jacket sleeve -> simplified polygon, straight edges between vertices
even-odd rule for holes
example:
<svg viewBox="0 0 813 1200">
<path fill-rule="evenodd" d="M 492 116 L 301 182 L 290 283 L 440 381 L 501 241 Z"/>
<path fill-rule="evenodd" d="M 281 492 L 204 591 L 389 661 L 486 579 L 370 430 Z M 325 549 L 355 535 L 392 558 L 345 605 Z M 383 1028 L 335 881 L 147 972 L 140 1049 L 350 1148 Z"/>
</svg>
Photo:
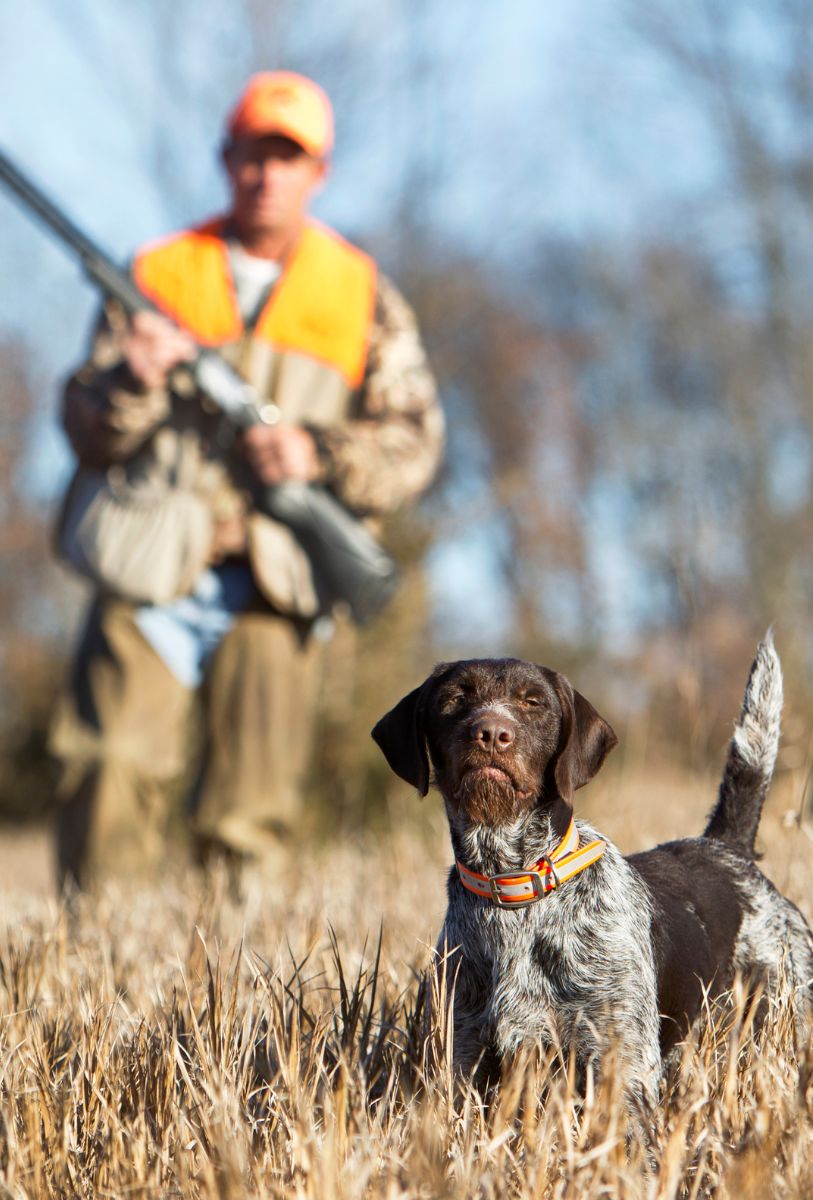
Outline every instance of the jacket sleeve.
<svg viewBox="0 0 813 1200">
<path fill-rule="evenodd" d="M 90 355 L 85 363 L 70 376 L 64 389 L 62 407 L 62 423 L 75 454 L 82 465 L 103 467 L 129 459 L 166 418 L 170 408 L 169 392 L 163 389 L 145 389 L 130 373 L 121 355 L 120 339 L 125 327 L 126 319 L 120 307 L 111 301 L 103 309 L 93 337 Z"/>
<path fill-rule="evenodd" d="M 433 376 L 428 364 L 412 309 L 389 280 L 379 276 L 366 370 L 353 417 L 336 425 L 315 431 L 326 481 L 349 508 L 362 515 L 384 514 L 419 496 L 428 486 L 437 471 L 444 445 L 444 421 Z"/>
</svg>

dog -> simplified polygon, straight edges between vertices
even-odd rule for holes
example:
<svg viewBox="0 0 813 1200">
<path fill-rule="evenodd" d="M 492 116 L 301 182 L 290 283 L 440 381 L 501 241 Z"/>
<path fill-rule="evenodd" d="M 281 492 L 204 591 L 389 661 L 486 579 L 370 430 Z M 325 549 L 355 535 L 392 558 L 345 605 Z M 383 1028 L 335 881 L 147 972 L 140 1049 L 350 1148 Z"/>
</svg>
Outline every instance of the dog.
<svg viewBox="0 0 813 1200">
<path fill-rule="evenodd" d="M 777 891 L 756 865 L 754 841 L 777 753 L 782 702 L 782 670 L 770 633 L 758 648 L 728 752 L 717 800 L 702 836 L 672 842 L 626 857 L 606 838 L 573 814 L 573 793 L 594 777 L 618 739 L 609 724 L 560 672 L 511 658 L 443 663 L 378 722 L 372 734 L 394 772 L 426 795 L 432 777 L 444 800 L 455 858 L 448 879 L 448 907 L 437 950 L 453 962 L 453 1060 L 457 1070 L 489 1084 L 523 1046 L 557 1046 L 580 1070 L 600 1072 L 601 1058 L 612 1045 L 631 1108 L 653 1110 L 666 1064 L 709 998 L 725 993 L 739 974 L 771 995 L 782 977 L 790 977 L 797 1034 L 809 1038 L 813 957 L 813 936 L 799 910 Z"/>
</svg>

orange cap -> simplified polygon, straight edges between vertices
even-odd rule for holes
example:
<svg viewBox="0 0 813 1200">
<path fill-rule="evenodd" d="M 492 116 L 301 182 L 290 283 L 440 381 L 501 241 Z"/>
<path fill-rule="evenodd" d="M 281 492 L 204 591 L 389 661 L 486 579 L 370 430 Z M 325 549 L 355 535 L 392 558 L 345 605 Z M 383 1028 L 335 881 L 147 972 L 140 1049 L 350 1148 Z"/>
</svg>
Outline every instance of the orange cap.
<svg viewBox="0 0 813 1200">
<path fill-rule="evenodd" d="M 315 157 L 322 157 L 331 151 L 333 143 L 333 115 L 330 101 L 321 87 L 306 77 L 292 72 L 274 71 L 255 74 L 250 79 L 228 119 L 227 130 L 230 139 L 258 137 L 277 133 L 290 138 Z"/>
</svg>

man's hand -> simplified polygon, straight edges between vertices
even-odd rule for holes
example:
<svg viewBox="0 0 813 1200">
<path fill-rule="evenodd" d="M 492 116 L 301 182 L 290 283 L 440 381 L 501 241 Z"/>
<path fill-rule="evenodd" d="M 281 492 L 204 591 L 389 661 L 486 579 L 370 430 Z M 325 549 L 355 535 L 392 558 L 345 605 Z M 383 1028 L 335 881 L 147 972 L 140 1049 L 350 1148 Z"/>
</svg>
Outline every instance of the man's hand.
<svg viewBox="0 0 813 1200">
<path fill-rule="evenodd" d="M 197 348 L 191 336 L 178 328 L 160 314 L 142 310 L 132 316 L 127 333 L 122 336 L 121 345 L 122 353 L 131 373 L 137 381 L 147 388 L 162 388 L 166 385 L 169 372 L 181 363 L 190 361 L 196 356 Z"/>
<path fill-rule="evenodd" d="M 273 485 L 287 481 L 312 482 L 319 474 L 319 461 L 315 442 L 309 432 L 302 427 L 280 425 L 272 426 L 256 425 L 245 431 L 243 438 L 244 453 L 250 466 L 262 483 Z"/>
</svg>

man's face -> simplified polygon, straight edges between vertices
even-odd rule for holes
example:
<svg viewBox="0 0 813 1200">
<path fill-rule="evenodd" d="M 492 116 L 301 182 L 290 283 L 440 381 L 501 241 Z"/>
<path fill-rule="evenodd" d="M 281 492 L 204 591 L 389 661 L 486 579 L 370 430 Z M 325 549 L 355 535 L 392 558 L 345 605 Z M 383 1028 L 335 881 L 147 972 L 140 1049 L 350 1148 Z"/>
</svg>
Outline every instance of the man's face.
<svg viewBox="0 0 813 1200">
<path fill-rule="evenodd" d="M 327 165 L 324 160 L 314 158 L 293 140 L 276 134 L 263 137 L 240 139 L 230 145 L 224 152 L 224 162 L 232 190 L 232 212 L 237 228 L 251 234 L 269 233 L 282 234 L 295 231 L 301 224 L 312 196 L 321 185 L 326 175 Z"/>
</svg>

